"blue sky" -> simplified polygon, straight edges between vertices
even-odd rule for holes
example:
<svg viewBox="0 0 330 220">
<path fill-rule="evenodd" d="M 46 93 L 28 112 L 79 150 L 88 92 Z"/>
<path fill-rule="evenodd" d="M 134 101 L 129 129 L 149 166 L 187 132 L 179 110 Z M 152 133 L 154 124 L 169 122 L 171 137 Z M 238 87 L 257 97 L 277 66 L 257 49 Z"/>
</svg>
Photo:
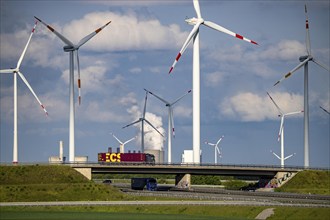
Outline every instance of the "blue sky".
<svg viewBox="0 0 330 220">
<path fill-rule="evenodd" d="M 82 104 L 76 107 L 76 156 L 88 156 L 90 161 L 97 161 L 97 152 L 105 152 L 108 147 L 118 147 L 118 142 L 108 133 L 113 132 L 121 140 L 127 140 L 139 133 L 139 127 L 121 128 L 125 125 L 139 118 L 142 112 L 145 88 L 170 101 L 182 95 L 192 87 L 192 46 L 188 47 L 172 74 L 168 75 L 169 69 L 192 28 L 184 20 L 196 15 L 191 1 L 14 1 L 1 0 L 0 39 L 0 70 L 14 67 L 27 41 L 36 16 L 51 25 L 59 32 L 75 43 L 111 19 L 112 23 L 79 49 L 82 85 Z M 215 142 L 224 134 L 221 144 L 223 156 L 219 162 L 229 164 L 258 164 L 279 165 L 280 161 L 271 154 L 270 149 L 280 155 L 280 144 L 277 139 L 280 122 L 276 109 L 267 96 L 267 90 L 285 112 L 303 110 L 303 70 L 297 71 L 293 76 L 273 88 L 274 83 L 299 63 L 298 57 L 306 54 L 304 1 L 199 1 L 203 18 L 212 21 L 259 43 L 258 47 L 203 26 L 200 28 L 201 50 L 201 136 L 202 162 L 214 163 L 214 149 L 203 142 Z M 58 140 L 64 140 L 64 153 L 68 158 L 69 96 L 68 78 L 69 58 L 63 51 L 63 43 L 39 22 L 21 67 L 21 70 L 49 112 L 48 118 L 22 81 L 18 79 L 18 112 L 19 162 L 47 162 L 50 155 L 58 155 Z M 330 109 L 329 72 L 310 62 L 310 167 L 329 167 L 329 116 L 319 106 Z M 316 59 L 329 66 L 329 24 L 330 10 L 329 1 L 307 1 L 311 37 L 312 53 Z M 0 74 L 0 161 L 11 163 L 12 159 L 13 127 L 13 77 L 9 74 Z M 180 162 L 183 150 L 192 149 L 192 98 L 189 94 L 174 107 L 176 137 L 172 141 L 172 162 Z M 285 118 L 285 154 L 297 154 L 284 162 L 288 165 L 303 166 L 303 114 Z M 167 109 L 159 100 L 149 95 L 146 118 L 163 132 L 167 131 Z M 156 132 L 146 134 L 146 148 L 163 148 L 166 156 L 167 144 Z M 126 145 L 126 150 L 140 150 L 140 138 Z"/>
</svg>

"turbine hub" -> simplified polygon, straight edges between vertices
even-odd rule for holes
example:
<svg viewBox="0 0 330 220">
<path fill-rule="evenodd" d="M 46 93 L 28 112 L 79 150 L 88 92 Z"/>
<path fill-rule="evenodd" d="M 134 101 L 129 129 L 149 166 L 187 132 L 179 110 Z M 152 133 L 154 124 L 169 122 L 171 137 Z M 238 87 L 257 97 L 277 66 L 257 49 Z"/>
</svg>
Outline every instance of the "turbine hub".
<svg viewBox="0 0 330 220">
<path fill-rule="evenodd" d="M 205 21 L 201 18 L 199 19 L 194 17 L 193 18 L 185 19 L 186 22 L 190 25 L 195 25 L 199 22 L 203 23 Z"/>
</svg>

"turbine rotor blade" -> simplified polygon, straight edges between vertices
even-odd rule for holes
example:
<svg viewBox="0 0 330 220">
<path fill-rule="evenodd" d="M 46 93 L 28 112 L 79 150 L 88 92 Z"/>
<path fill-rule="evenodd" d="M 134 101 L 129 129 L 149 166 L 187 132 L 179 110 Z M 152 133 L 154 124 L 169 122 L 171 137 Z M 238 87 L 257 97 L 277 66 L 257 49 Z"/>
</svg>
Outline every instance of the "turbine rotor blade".
<svg viewBox="0 0 330 220">
<path fill-rule="evenodd" d="M 319 106 L 321 109 L 330 115 L 330 112 L 326 110 L 326 109 L 321 106 Z"/>
<path fill-rule="evenodd" d="M 46 109 L 39 99 L 38 97 L 28 82 L 22 73 L 18 71 L 17 74 L 18 72 L 18 74 L 29 89 L 34 96 L 35 98 L 38 102 L 43 110 L 48 117 L 48 113 Z"/>
<path fill-rule="evenodd" d="M 224 136 L 220 136 L 222 137 L 217 141 L 216 145 L 217 147 L 219 143 L 220 143 Z"/>
<path fill-rule="evenodd" d="M 205 144 L 207 144 L 211 146 L 215 146 L 215 144 L 205 141 Z"/>
<path fill-rule="evenodd" d="M 307 6 L 305 3 L 305 7 L 306 21 L 306 47 L 308 55 L 311 55 L 311 50 L 310 35 L 309 28 L 308 17 L 307 10 Z"/>
<path fill-rule="evenodd" d="M 292 75 L 292 74 L 303 66 L 312 58 L 308 57 L 307 58 L 293 69 L 279 80 L 280 81 L 278 81 L 273 85 L 275 86 L 285 79 L 286 79 Z"/>
<path fill-rule="evenodd" d="M 284 114 L 284 116 L 287 116 L 297 114 L 304 112 L 303 110 L 300 111 L 292 112 Z"/>
<path fill-rule="evenodd" d="M 279 159 L 281 160 L 281 159 L 277 154 L 272 151 L 270 151 L 271 153 Z"/>
<path fill-rule="evenodd" d="M 144 89 L 145 91 L 154 96 L 163 102 L 167 105 L 170 105 L 170 103 L 164 99 L 157 95 L 146 89 Z"/>
<path fill-rule="evenodd" d="M 101 27 L 97 29 L 93 32 L 82 39 L 80 40 L 76 47 L 78 48 L 80 47 L 88 41 L 97 34 L 108 25 L 112 22 L 110 21 Z"/>
<path fill-rule="evenodd" d="M 196 34 L 200 25 L 201 25 L 201 22 L 198 22 L 193 28 L 189 35 L 188 36 L 188 37 L 183 45 L 183 46 L 180 51 L 171 67 L 169 71 L 170 74 L 174 68 L 176 64 L 179 60 L 182 55 L 188 46 L 190 42 Z"/>
<path fill-rule="evenodd" d="M 44 25 L 52 32 L 63 41 L 66 45 L 74 47 L 74 45 L 71 41 L 66 38 L 61 34 L 58 32 L 52 27 L 44 22 L 40 19 L 35 16 L 34 17 Z"/>
<path fill-rule="evenodd" d="M 20 66 L 24 57 L 30 42 L 33 35 L 36 27 L 37 25 L 37 21 L 36 21 L 34 26 L 32 30 L 26 45 L 25 46 L 25 47 L 18 61 L 16 69 L 19 69 Z"/>
<path fill-rule="evenodd" d="M 292 154 L 284 158 L 284 160 L 288 159 L 295 155 L 297 153 L 293 153 L 295 154 Z"/>
<path fill-rule="evenodd" d="M 198 0 L 194 0 L 193 2 L 194 8 L 196 12 L 197 18 L 202 18 L 201 15 L 200 7 L 199 4 Z"/>
<path fill-rule="evenodd" d="M 320 62 L 313 58 L 312 61 L 315 63 L 329 72 L 330 70 L 328 69 L 330 68 Z"/>
<path fill-rule="evenodd" d="M 0 73 L 12 73 L 19 70 L 15 69 L 2 69 L 4 70 L 0 70 Z"/>
<path fill-rule="evenodd" d="M 271 100 L 276 107 L 280 114 L 281 115 L 283 115 L 283 113 L 281 109 L 280 108 L 273 99 L 267 91 L 267 93 L 268 95 Z"/>
<path fill-rule="evenodd" d="M 136 136 L 132 138 L 123 143 L 123 145 L 124 145 L 132 141 L 138 137 Z"/>
<path fill-rule="evenodd" d="M 253 44 L 258 45 L 258 43 L 247 38 L 243 37 L 243 36 L 233 32 L 221 26 L 210 21 L 204 21 L 204 25 L 213 29 L 227 34 L 237 38 Z"/>
<path fill-rule="evenodd" d="M 147 119 L 143 119 L 146 123 L 147 121 L 147 125 L 148 124 L 162 136 L 164 137 L 163 134 L 160 133 L 158 129 L 151 124 Z"/>
<path fill-rule="evenodd" d="M 146 110 L 147 98 L 148 92 L 146 91 L 145 101 L 144 106 L 143 114 L 142 118 L 145 119 Z"/>
<path fill-rule="evenodd" d="M 220 157 L 221 153 L 218 147 L 215 147 Z"/>
<path fill-rule="evenodd" d="M 144 119 L 141 118 L 137 120 L 121 128 L 125 128 L 140 122 Z"/>
<path fill-rule="evenodd" d="M 123 144 L 113 133 L 109 133 L 121 144 Z"/>
<path fill-rule="evenodd" d="M 178 102 L 179 101 L 188 94 L 191 93 L 192 90 L 190 90 L 184 94 L 172 103 L 170 104 L 171 106 Z"/>
</svg>

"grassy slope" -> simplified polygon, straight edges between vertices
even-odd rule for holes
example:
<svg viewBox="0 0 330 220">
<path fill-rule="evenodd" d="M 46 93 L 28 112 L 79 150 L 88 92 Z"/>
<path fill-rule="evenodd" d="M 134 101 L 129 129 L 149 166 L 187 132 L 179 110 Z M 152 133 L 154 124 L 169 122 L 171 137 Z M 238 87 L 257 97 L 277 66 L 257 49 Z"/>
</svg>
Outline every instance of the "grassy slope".
<svg viewBox="0 0 330 220">
<path fill-rule="evenodd" d="M 303 171 L 301 172 L 300 172 L 295 176 L 289 182 L 285 184 L 280 188 L 276 189 L 277 192 L 285 192 L 300 193 L 309 194 L 307 193 L 315 194 L 330 195 L 330 171 Z"/>
<path fill-rule="evenodd" d="M 0 166 L 0 202 L 31 201 L 51 201 L 94 200 L 119 200 L 128 199 L 128 196 L 120 192 L 116 189 L 110 186 L 100 185 L 88 180 L 82 175 L 71 168 L 66 166 Z"/>
<path fill-rule="evenodd" d="M 70 167 L 62 166 L 0 166 L 0 202 L 19 201 L 51 201 L 90 200 L 118 200 L 147 199 L 140 197 L 136 198 L 128 196 L 109 186 L 100 185 L 88 180 Z M 252 207 L 248 206 L 240 207 L 223 206 L 219 207 L 209 206 L 153 206 L 141 206 L 87 207 L 0 207 L 1 218 L 16 219 L 94 219 L 99 215 L 106 216 L 110 219 L 145 219 L 173 219 L 177 218 L 188 219 L 203 219 L 202 216 L 211 219 L 216 216 L 221 219 L 254 219 L 257 214 L 267 207 Z M 327 219 L 330 213 L 330 209 L 322 208 L 314 208 L 276 207 L 275 214 L 269 219 L 296 219 L 299 215 L 299 219 L 310 219 L 311 216 L 315 219 Z M 316 178 L 311 182 L 307 180 L 308 184 L 301 184 L 300 181 L 294 179 L 292 184 L 299 184 L 301 193 L 305 188 L 309 188 L 315 184 L 324 191 L 329 184 L 329 172 L 324 173 L 312 172 L 307 174 L 303 173 L 294 177 L 299 179 L 299 176 Z M 287 184 L 288 189 L 291 193 L 295 185 L 291 186 Z M 172 218 L 165 218 L 170 214 Z M 54 216 L 47 214 L 52 212 Z"/>
</svg>

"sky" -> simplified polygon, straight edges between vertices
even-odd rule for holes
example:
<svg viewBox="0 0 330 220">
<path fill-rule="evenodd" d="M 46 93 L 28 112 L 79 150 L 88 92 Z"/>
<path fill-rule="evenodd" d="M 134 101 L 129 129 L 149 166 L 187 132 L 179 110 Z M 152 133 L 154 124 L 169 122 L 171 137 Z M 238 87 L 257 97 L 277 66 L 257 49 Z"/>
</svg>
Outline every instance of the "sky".
<svg viewBox="0 0 330 220">
<path fill-rule="evenodd" d="M 77 87 L 77 69 L 75 65 L 75 102 L 76 156 L 88 156 L 89 161 L 97 161 L 97 152 L 106 152 L 108 147 L 118 148 L 119 144 L 109 133 L 114 133 L 120 140 L 125 141 L 137 135 L 136 140 L 126 145 L 125 150 L 140 150 L 140 125 L 121 128 L 141 117 L 145 94 L 144 88 L 172 102 L 192 88 L 192 45 L 189 46 L 169 76 L 168 71 L 192 28 L 184 19 L 196 16 L 192 1 L 18 1 L 0 0 L 0 70 L 15 67 L 30 34 L 37 16 L 75 43 L 111 20 L 109 25 L 79 49 L 82 90 L 82 104 L 78 106 Z M 280 161 L 270 151 L 280 154 L 280 144 L 277 140 L 280 124 L 277 110 L 267 95 L 268 91 L 284 112 L 303 110 L 303 68 L 296 72 L 290 77 L 274 87 L 274 83 L 299 64 L 299 57 L 307 54 L 305 43 L 305 21 L 304 4 L 307 2 L 312 52 L 315 59 L 330 67 L 329 32 L 330 8 L 329 1 L 223 1 L 199 0 L 202 17 L 257 42 L 259 45 L 250 44 L 202 25 L 200 29 L 201 91 L 201 146 L 203 163 L 214 163 L 214 148 L 203 143 L 207 141 L 214 143 L 224 134 L 221 144 L 222 156 L 217 162 L 225 164 L 279 165 Z M 69 123 L 69 56 L 63 49 L 64 43 L 39 22 L 20 69 L 48 111 L 49 117 L 45 115 L 37 102 L 22 80 L 18 79 L 18 162 L 35 163 L 47 162 L 49 157 L 59 154 L 59 140 L 64 141 L 64 154 L 68 159 Z M 319 107 L 330 110 L 330 73 L 310 61 L 309 67 L 310 147 L 310 166 L 330 168 L 329 115 Z M 0 74 L 0 163 L 11 163 L 13 155 L 13 74 Z M 172 162 L 180 164 L 183 151 L 192 149 L 192 95 L 188 94 L 174 106 L 174 120 L 176 135 L 172 140 Z M 285 156 L 296 153 L 294 157 L 285 161 L 285 165 L 304 166 L 303 131 L 303 114 L 285 117 Z M 146 118 L 166 136 L 168 111 L 164 104 L 149 94 Z M 164 149 L 167 162 L 167 141 L 156 132 L 150 132 L 145 135 L 145 149 Z M 146 131 L 153 130 L 146 125 Z"/>
</svg>

